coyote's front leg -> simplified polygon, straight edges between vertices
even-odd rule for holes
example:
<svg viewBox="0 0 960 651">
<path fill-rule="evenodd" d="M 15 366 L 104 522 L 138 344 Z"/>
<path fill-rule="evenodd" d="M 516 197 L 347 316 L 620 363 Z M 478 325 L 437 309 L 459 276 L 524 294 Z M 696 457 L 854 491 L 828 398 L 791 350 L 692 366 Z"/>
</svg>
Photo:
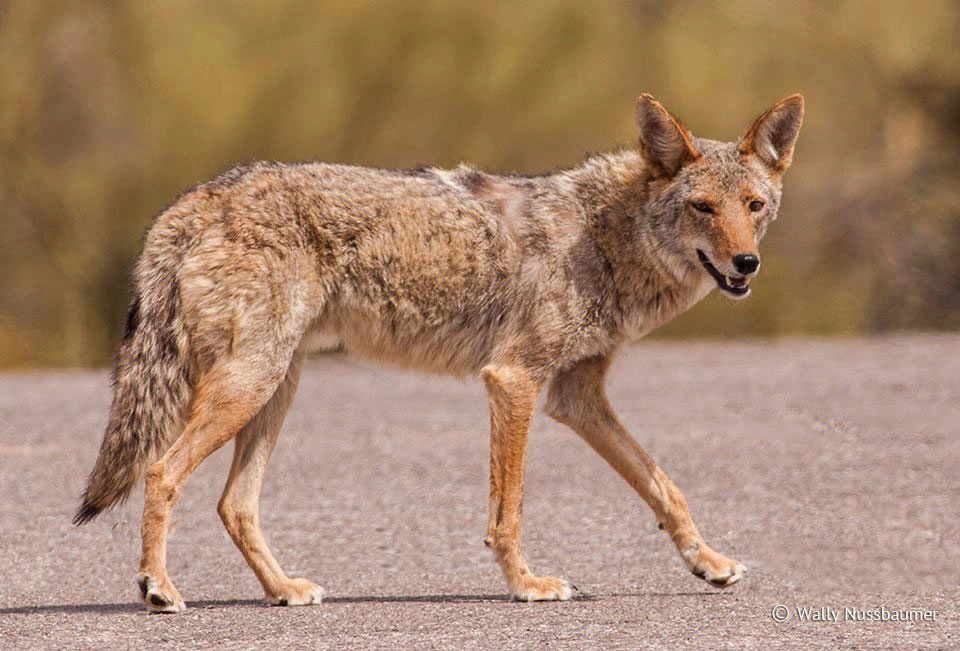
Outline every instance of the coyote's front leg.
<svg viewBox="0 0 960 651">
<path fill-rule="evenodd" d="M 537 577 L 530 573 L 522 556 L 520 544 L 522 489 L 529 428 L 540 384 L 531 379 L 522 369 L 504 366 L 487 366 L 481 372 L 489 393 L 491 421 L 490 477 L 491 481 L 490 510 L 486 543 L 492 547 L 506 579 L 513 598 L 523 601 L 570 599 L 573 588 L 567 581 L 553 577 Z"/>
<path fill-rule="evenodd" d="M 550 387 L 546 409 L 553 418 L 569 426 L 603 457 L 633 487 L 652 509 L 660 525 L 668 532 L 686 564 L 693 574 L 718 587 L 727 587 L 740 580 L 745 570 L 743 565 L 714 551 L 705 544 L 690 516 L 685 498 L 675 485 L 630 435 L 616 417 L 605 396 L 603 383 L 609 363 L 609 358 L 598 357 L 584 360 L 557 376 Z"/>
</svg>

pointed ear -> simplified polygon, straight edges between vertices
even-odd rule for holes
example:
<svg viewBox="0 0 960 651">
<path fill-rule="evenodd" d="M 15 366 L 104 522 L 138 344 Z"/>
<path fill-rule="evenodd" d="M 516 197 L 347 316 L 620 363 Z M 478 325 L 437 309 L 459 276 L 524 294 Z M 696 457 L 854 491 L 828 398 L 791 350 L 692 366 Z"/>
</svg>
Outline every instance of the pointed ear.
<svg viewBox="0 0 960 651">
<path fill-rule="evenodd" d="M 803 118 L 804 108 L 804 99 L 800 94 L 794 94 L 779 101 L 757 119 L 741 138 L 739 144 L 739 150 L 742 156 L 755 156 L 776 171 L 782 173 L 790 166 L 794 147 Z"/>
<path fill-rule="evenodd" d="M 643 94 L 637 99 L 636 116 L 639 133 L 639 150 L 644 160 L 655 176 L 671 177 L 686 163 L 698 158 L 700 154 L 692 144 L 692 134 L 649 94 Z"/>
</svg>

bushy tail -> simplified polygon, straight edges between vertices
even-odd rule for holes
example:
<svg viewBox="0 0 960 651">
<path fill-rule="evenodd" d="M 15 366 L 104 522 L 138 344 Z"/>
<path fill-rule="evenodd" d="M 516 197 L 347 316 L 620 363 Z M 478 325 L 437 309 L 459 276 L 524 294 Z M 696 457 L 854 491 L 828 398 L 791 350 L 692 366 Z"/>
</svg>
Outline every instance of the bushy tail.
<svg viewBox="0 0 960 651">
<path fill-rule="evenodd" d="M 94 518 L 102 511 L 124 500 L 149 464 L 158 459 L 183 428 L 183 415 L 190 396 L 192 384 L 186 339 L 177 311 L 177 297 L 170 275 L 160 274 L 151 280 L 166 287 L 141 288 L 156 299 L 146 306 L 136 288 L 127 320 L 126 332 L 117 354 L 113 371 L 114 394 L 100 451 L 73 522 L 80 525 Z"/>
</svg>

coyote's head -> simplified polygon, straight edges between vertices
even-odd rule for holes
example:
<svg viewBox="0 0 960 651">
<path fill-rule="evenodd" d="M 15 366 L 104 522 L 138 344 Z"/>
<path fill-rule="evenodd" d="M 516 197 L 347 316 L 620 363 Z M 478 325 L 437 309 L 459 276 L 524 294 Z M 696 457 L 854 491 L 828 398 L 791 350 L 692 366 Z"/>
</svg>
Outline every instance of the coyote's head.
<svg viewBox="0 0 960 651">
<path fill-rule="evenodd" d="M 656 100 L 644 93 L 638 100 L 639 149 L 652 178 L 653 190 L 649 197 L 648 214 L 657 216 L 651 227 L 660 251 L 675 265 L 689 265 L 712 277 L 726 295 L 741 299 L 748 295 L 750 282 L 760 267 L 758 244 L 769 222 L 775 219 L 781 198 L 783 174 L 789 166 L 803 116 L 803 97 L 792 95 L 781 100 L 759 117 L 736 143 L 728 143 L 696 138 Z"/>
</svg>

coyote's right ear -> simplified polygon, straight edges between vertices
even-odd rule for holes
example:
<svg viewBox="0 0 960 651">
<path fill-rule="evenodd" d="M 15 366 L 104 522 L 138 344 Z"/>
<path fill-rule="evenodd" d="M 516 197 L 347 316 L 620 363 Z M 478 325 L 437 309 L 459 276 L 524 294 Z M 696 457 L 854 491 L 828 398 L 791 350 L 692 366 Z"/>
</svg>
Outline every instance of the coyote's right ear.
<svg viewBox="0 0 960 651">
<path fill-rule="evenodd" d="M 649 94 L 643 94 L 637 99 L 636 117 L 639 130 L 639 150 L 644 160 L 655 176 L 671 177 L 687 162 L 697 159 L 701 155 L 692 144 L 692 136 L 688 130 Z"/>
</svg>

